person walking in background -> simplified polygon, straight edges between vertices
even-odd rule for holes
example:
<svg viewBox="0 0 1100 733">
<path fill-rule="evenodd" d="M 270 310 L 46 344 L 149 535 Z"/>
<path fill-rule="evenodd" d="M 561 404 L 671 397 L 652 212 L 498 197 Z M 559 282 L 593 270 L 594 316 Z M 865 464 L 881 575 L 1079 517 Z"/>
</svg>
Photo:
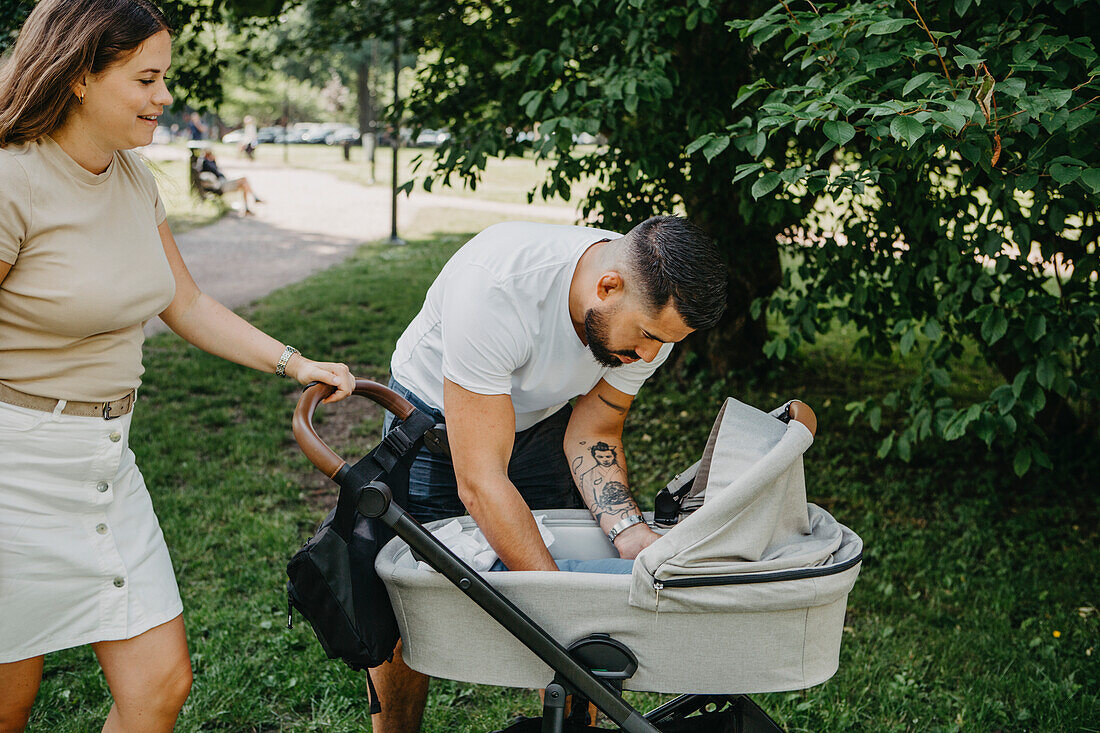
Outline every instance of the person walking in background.
<svg viewBox="0 0 1100 733">
<path fill-rule="evenodd" d="M 207 128 L 203 123 L 200 114 L 196 112 L 192 112 L 188 118 L 188 133 L 192 141 L 199 141 L 206 138 Z"/>
<path fill-rule="evenodd" d="M 132 148 L 150 144 L 159 116 L 172 101 L 164 75 L 171 62 L 171 37 L 165 18 L 149 0 L 42 0 L 32 11 L 0 76 L 0 732 L 24 729 L 41 680 L 44 653 L 90 643 L 103 669 L 113 700 L 103 731 L 171 731 L 193 681 L 179 595 L 167 547 L 129 443 L 132 412 L 142 372 L 143 323 L 158 314 L 177 334 L 201 349 L 258 370 L 336 386 L 331 402 L 351 393 L 355 383 L 346 365 L 312 361 L 255 328 L 198 289 L 180 255 L 154 179 Z"/>
<path fill-rule="evenodd" d="M 242 130 L 243 136 L 240 146 L 241 151 L 250 161 L 254 160 L 254 155 L 258 142 L 258 129 L 254 118 L 250 115 L 246 115 L 243 119 Z"/>
</svg>

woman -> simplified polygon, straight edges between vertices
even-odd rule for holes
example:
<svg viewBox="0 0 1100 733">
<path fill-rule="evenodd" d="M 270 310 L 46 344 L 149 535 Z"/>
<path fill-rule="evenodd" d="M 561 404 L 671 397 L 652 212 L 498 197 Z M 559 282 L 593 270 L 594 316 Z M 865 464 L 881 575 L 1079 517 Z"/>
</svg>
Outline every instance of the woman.
<svg viewBox="0 0 1100 733">
<path fill-rule="evenodd" d="M 264 202 L 256 195 L 247 178 L 243 177 L 230 179 L 222 172 L 218 166 L 211 147 L 205 147 L 200 163 L 202 173 L 211 174 L 215 182 L 209 188 L 222 194 L 238 191 L 242 192 L 244 212 L 248 216 L 251 212 L 249 206 L 250 195 L 255 205 Z"/>
<path fill-rule="evenodd" d="M 345 365 L 313 362 L 256 329 L 198 290 L 179 254 L 152 176 L 130 149 L 150 143 L 159 115 L 172 100 L 164 79 L 171 60 L 171 38 L 163 15 L 146 0 L 41 0 L 25 23 L 12 55 L 0 72 L 0 731 L 23 730 L 39 685 L 45 652 L 91 643 L 114 699 L 104 731 L 171 731 L 192 682 L 179 595 L 165 543 L 127 440 L 141 364 L 142 324 L 157 313 L 176 333 L 202 349 L 246 366 L 291 377 L 302 383 L 318 380 L 338 387 L 332 401 L 349 395 L 354 381 Z"/>
</svg>

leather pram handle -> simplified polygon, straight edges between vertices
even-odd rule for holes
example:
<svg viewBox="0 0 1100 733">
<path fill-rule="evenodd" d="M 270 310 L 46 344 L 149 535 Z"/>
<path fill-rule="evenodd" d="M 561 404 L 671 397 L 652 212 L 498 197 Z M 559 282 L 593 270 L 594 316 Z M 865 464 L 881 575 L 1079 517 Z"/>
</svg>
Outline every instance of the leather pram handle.
<svg viewBox="0 0 1100 733">
<path fill-rule="evenodd" d="M 293 434 L 301 449 L 308 459 L 329 478 L 333 478 L 347 464 L 317 434 L 312 422 L 313 416 L 318 405 L 336 390 L 333 386 L 315 381 L 304 389 L 295 409 L 292 422 Z M 365 379 L 357 379 L 352 394 L 366 397 L 391 412 L 399 419 L 406 420 L 415 408 L 411 403 L 399 394 L 376 382 Z"/>
</svg>

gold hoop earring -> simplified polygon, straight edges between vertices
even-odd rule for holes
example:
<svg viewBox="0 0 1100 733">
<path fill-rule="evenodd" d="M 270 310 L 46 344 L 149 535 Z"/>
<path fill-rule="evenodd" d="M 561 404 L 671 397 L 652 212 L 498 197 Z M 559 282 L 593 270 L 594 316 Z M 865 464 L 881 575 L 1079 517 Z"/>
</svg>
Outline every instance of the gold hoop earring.
<svg viewBox="0 0 1100 733">
<path fill-rule="evenodd" d="M 84 101 L 84 95 L 78 95 L 79 103 L 81 105 L 83 105 Z"/>
</svg>

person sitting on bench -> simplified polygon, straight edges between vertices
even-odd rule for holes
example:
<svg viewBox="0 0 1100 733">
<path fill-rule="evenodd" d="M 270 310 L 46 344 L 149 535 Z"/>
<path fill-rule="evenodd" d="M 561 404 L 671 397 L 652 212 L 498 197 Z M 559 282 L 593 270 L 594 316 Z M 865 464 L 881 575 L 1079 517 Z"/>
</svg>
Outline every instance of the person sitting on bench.
<svg viewBox="0 0 1100 733">
<path fill-rule="evenodd" d="M 203 184 L 207 189 L 223 195 L 230 192 L 240 190 L 243 194 L 244 214 L 250 214 L 249 201 L 251 195 L 254 205 L 263 202 L 256 196 L 247 178 L 229 178 L 218 168 L 212 148 L 205 148 L 200 163 L 200 174 L 205 173 L 211 174 L 215 179 L 208 183 L 204 180 Z"/>
</svg>

